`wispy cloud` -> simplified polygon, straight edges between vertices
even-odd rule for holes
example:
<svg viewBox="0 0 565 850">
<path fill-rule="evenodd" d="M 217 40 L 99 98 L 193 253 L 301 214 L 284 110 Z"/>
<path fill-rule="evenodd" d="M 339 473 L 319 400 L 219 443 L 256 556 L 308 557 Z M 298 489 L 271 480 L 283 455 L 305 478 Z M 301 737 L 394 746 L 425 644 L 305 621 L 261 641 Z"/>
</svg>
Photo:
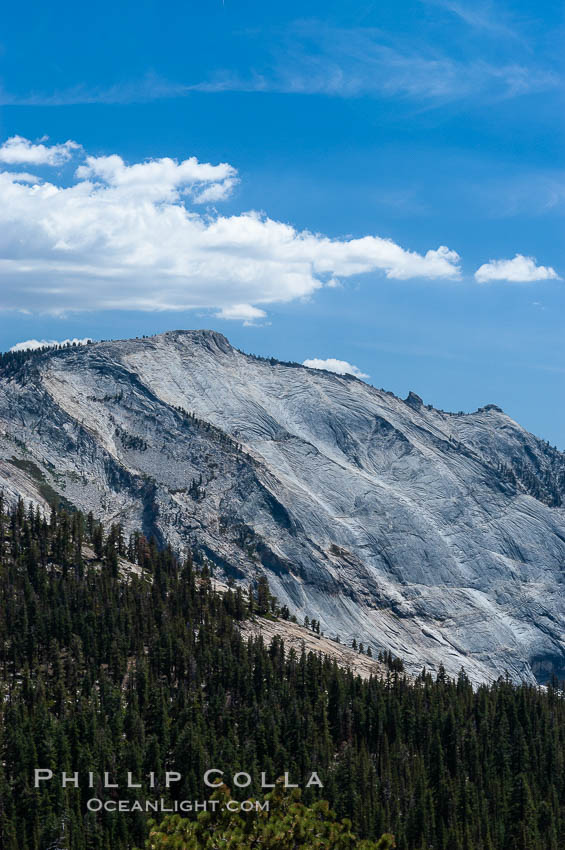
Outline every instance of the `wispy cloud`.
<svg viewBox="0 0 565 850">
<path fill-rule="evenodd" d="M 495 100 L 554 89 L 561 84 L 560 74 L 538 63 L 524 61 L 524 51 L 514 58 L 497 63 L 475 56 L 468 59 L 454 57 L 423 40 L 413 43 L 395 41 L 375 28 L 337 28 L 315 21 L 301 21 L 278 33 L 275 48 L 259 69 L 246 75 L 227 69 L 219 70 L 207 80 L 174 82 L 150 73 L 140 80 L 96 89 L 80 86 L 52 93 L 35 92 L 22 97 L 0 92 L 0 105 L 53 106 L 94 103 L 121 104 L 185 97 L 195 92 L 208 93 L 235 92 L 278 93 L 349 98 L 362 97 L 401 98 L 432 106 L 456 100 L 460 101 L 484 98 Z M 488 26 L 488 18 L 474 11 L 476 25 Z M 449 3 L 450 7 L 459 9 L 459 3 Z"/>
<path fill-rule="evenodd" d="M 421 0 L 425 5 L 440 7 L 453 15 L 470 27 L 484 33 L 489 33 L 495 36 L 501 36 L 524 43 L 526 41 L 504 13 L 501 4 L 495 5 L 491 2 L 482 2 L 464 3 L 457 0 Z"/>
<path fill-rule="evenodd" d="M 530 217 L 544 214 L 556 210 L 562 211 L 565 206 L 565 171 L 557 169 L 539 169 L 533 170 L 523 170 L 511 176 L 498 176 L 469 188 L 470 193 L 479 203 L 485 214 L 491 217 L 508 217 L 526 214 Z"/>
<path fill-rule="evenodd" d="M 138 80 L 117 83 L 106 87 L 93 87 L 82 84 L 51 92 L 33 91 L 23 95 L 16 95 L 0 87 L 0 106 L 30 106 L 51 107 L 96 104 L 121 104 L 140 103 L 185 96 L 189 92 L 191 87 L 166 80 L 151 71 Z"/>
<path fill-rule="evenodd" d="M 495 63 L 483 58 L 475 51 L 470 58 L 453 57 L 444 49 L 422 39 L 415 41 L 393 39 L 377 29 L 356 27 L 345 29 L 322 25 L 318 22 L 305 21 L 297 24 L 288 34 L 274 69 L 271 85 L 280 85 L 284 90 L 331 94 L 342 96 L 371 95 L 412 98 L 438 102 L 485 97 L 496 98 L 512 97 L 526 93 L 554 88 L 560 83 L 559 75 L 543 66 L 524 62 L 523 54 Z"/>
</svg>

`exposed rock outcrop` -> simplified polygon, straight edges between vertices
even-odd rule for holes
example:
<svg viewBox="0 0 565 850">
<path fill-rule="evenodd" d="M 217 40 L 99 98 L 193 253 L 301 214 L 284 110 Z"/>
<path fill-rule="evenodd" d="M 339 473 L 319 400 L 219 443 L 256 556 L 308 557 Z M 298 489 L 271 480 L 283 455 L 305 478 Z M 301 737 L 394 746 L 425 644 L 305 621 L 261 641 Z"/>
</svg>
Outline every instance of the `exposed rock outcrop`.
<svg viewBox="0 0 565 850">
<path fill-rule="evenodd" d="M 490 405 L 472 414 L 449 414 L 422 404 L 414 393 L 405 401 L 353 378 L 249 356 L 235 350 L 221 334 L 209 331 L 176 331 L 145 339 L 98 343 L 78 348 L 3 359 L 0 369 L 0 485 L 10 499 L 22 495 L 44 505 L 58 496 L 110 522 L 121 522 L 127 531 L 140 527 L 180 550 L 189 543 L 216 564 L 220 573 L 244 581 L 264 571 L 277 597 L 301 618 L 316 617 L 326 633 L 392 650 L 413 671 L 442 664 L 453 674 L 463 665 L 474 682 L 509 672 L 515 679 L 544 679 L 553 671 L 565 676 L 565 510 L 565 457 Z"/>
</svg>

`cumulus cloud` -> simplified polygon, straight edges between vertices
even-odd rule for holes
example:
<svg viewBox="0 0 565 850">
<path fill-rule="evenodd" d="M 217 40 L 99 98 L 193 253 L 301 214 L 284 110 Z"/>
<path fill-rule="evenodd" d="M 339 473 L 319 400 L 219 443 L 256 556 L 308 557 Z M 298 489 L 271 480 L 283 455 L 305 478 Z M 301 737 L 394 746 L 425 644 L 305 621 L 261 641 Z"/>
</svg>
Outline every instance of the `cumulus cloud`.
<svg viewBox="0 0 565 850">
<path fill-rule="evenodd" d="M 248 304 L 238 304 L 223 308 L 216 314 L 216 318 L 228 320 L 238 320 L 242 321 L 247 325 L 255 324 L 258 320 L 265 319 L 267 315 L 265 311 Z"/>
<path fill-rule="evenodd" d="M 143 201 L 178 201 L 179 192 L 189 192 L 193 194 L 193 201 L 198 203 L 223 200 L 227 198 L 237 181 L 237 172 L 232 166 L 226 163 L 215 165 L 199 162 L 194 156 L 180 163 L 168 157 L 127 166 L 119 155 L 101 156 L 102 157 L 86 156 L 86 163 L 77 168 L 76 176 L 79 180 L 99 182 L 118 191 L 121 197 L 137 197 Z"/>
<path fill-rule="evenodd" d="M 58 341 L 59 340 L 42 340 L 32 339 L 20 342 L 16 344 L 9 349 L 12 352 L 16 352 L 30 350 L 35 350 L 54 347 L 63 347 L 69 344 L 74 345 L 85 345 L 92 341 L 91 338 L 75 338 Z"/>
<path fill-rule="evenodd" d="M 22 164 L 56 166 L 61 165 L 68 161 L 80 146 L 76 142 L 69 140 L 65 143 L 48 146 L 40 142 L 35 144 L 29 140 L 20 136 L 13 136 L 5 141 L 0 147 L 0 162 L 12 165 Z"/>
<path fill-rule="evenodd" d="M 349 374 L 361 379 L 370 377 L 364 373 L 356 366 L 346 361 L 333 358 L 323 359 L 313 358 L 304 360 L 302 365 L 314 369 L 320 369 L 336 373 L 342 375 Z"/>
<path fill-rule="evenodd" d="M 492 260 L 480 266 L 475 273 L 476 280 L 481 283 L 493 281 L 522 282 L 532 282 L 550 279 L 559 279 L 558 273 L 551 267 L 537 265 L 535 258 L 517 254 L 513 259 Z"/>
<path fill-rule="evenodd" d="M 68 185 L 0 169 L 0 308 L 60 314 L 77 310 L 106 309 L 173 310 L 198 308 L 219 309 L 227 319 L 243 308 L 262 311 L 260 305 L 309 297 L 320 288 L 357 274 L 379 272 L 396 281 L 412 278 L 450 279 L 459 277 L 459 256 L 444 245 L 420 254 L 374 234 L 355 239 L 333 239 L 291 226 L 254 211 L 224 216 L 209 207 L 203 212 L 198 205 L 225 199 L 237 181 L 237 170 L 227 163 L 214 165 L 192 158 L 179 162 L 167 157 L 128 165 L 119 155 L 90 157 L 80 150 L 73 180 Z"/>
</svg>

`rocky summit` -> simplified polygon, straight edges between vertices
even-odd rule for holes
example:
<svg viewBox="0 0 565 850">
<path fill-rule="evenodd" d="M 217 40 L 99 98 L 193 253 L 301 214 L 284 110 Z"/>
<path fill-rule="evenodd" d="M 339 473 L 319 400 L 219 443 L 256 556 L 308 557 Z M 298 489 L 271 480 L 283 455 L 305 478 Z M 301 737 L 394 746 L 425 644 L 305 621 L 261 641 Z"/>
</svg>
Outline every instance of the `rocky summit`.
<svg viewBox="0 0 565 850">
<path fill-rule="evenodd" d="M 59 498 L 129 532 L 139 528 L 181 552 L 188 544 L 216 565 L 216 573 L 245 582 L 266 573 L 274 594 L 299 617 L 316 617 L 327 635 L 388 650 L 401 657 L 410 672 L 443 666 L 453 675 L 463 667 L 475 683 L 508 673 L 515 680 L 544 682 L 553 672 L 565 678 L 565 456 L 526 431 L 492 404 L 468 415 L 437 411 L 412 392 L 405 400 L 353 378 L 245 354 L 232 347 L 223 335 L 210 331 L 175 331 L 148 338 L 97 343 L 66 349 L 3 355 L 0 365 L 0 486 L 9 501 L 20 496 L 45 508 Z"/>
</svg>

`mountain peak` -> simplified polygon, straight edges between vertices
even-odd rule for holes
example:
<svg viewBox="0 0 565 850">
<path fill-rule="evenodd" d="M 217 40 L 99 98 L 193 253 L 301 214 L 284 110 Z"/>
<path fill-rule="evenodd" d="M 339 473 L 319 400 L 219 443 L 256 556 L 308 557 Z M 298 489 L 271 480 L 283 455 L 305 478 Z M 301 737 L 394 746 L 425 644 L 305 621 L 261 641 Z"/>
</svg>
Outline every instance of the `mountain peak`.
<svg viewBox="0 0 565 850">
<path fill-rule="evenodd" d="M 159 338 L 166 339 L 171 338 L 183 342 L 189 342 L 196 345 L 214 346 L 219 349 L 226 352 L 234 350 L 230 342 L 222 333 L 212 329 L 178 329 L 164 332 L 152 338 Z"/>
<path fill-rule="evenodd" d="M 473 681 L 483 681 L 505 672 L 533 683 L 554 671 L 565 675 L 565 605 L 562 590 L 562 565 L 565 561 L 565 457 L 499 414 L 450 416 L 426 406 L 413 391 L 404 401 L 359 381 L 333 380 L 327 373 L 240 353 L 216 330 L 178 330 L 148 338 L 100 343 L 95 346 L 7 358 L 23 364 L 16 381 L 9 367 L 0 371 L 0 486 L 11 503 L 19 496 L 43 506 L 62 499 L 110 524 L 120 522 L 126 534 L 141 527 L 144 534 L 181 552 L 188 545 L 222 574 L 247 583 L 259 573 L 266 575 L 274 593 L 298 618 L 315 617 L 326 633 L 389 650 L 405 659 L 408 671 L 443 666 L 455 676 L 462 664 Z"/>
<path fill-rule="evenodd" d="M 478 408 L 477 413 L 486 412 L 494 412 L 503 414 L 504 412 L 502 408 L 495 404 L 490 403 L 482 407 Z"/>
<path fill-rule="evenodd" d="M 418 395 L 412 391 L 409 391 L 407 398 L 404 400 L 406 404 L 415 409 L 420 409 L 423 405 L 423 399 Z"/>
</svg>

